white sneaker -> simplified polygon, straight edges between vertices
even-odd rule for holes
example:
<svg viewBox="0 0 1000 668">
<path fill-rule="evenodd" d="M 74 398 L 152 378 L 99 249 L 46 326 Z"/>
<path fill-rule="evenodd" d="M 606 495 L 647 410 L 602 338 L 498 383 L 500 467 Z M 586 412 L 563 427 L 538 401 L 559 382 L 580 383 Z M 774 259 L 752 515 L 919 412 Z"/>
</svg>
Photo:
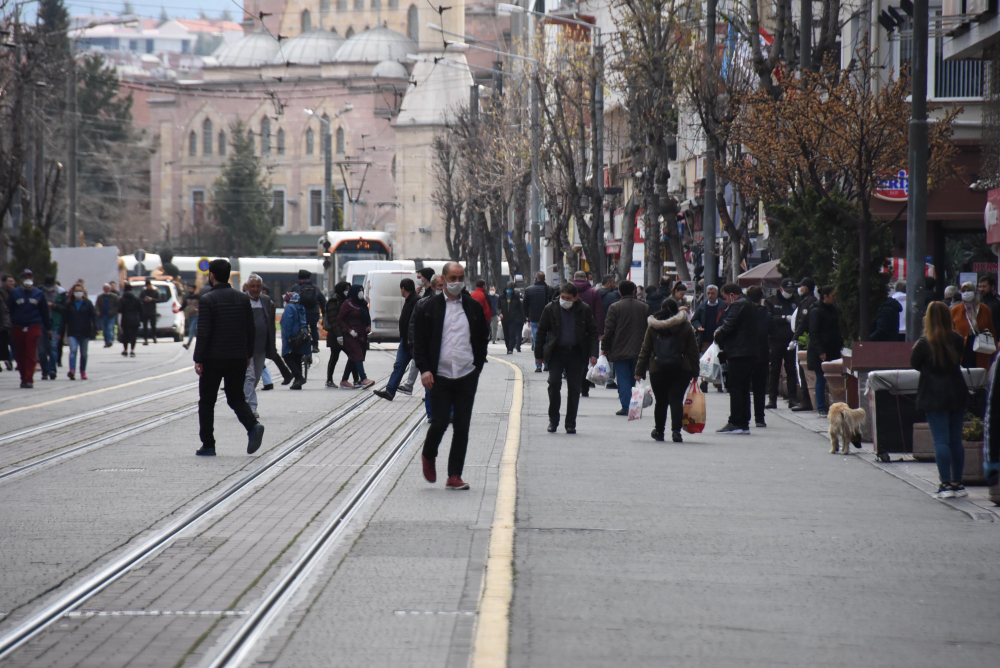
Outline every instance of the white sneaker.
<svg viewBox="0 0 1000 668">
<path fill-rule="evenodd" d="M 960 483 L 952 483 L 951 488 L 956 498 L 963 498 L 968 496 L 968 492 L 964 486 Z"/>
<path fill-rule="evenodd" d="M 942 483 L 939 487 L 938 491 L 932 496 L 937 499 L 951 499 L 956 497 L 956 493 L 951 489 L 950 485 Z"/>
</svg>

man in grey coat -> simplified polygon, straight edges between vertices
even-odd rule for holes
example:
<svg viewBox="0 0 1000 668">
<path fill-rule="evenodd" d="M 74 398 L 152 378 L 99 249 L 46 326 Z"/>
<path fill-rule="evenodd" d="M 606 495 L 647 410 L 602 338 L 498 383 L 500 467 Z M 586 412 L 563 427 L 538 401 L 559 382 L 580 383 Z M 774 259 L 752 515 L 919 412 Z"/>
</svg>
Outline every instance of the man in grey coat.
<svg viewBox="0 0 1000 668">
<path fill-rule="evenodd" d="M 601 351 L 613 365 L 620 401 L 622 408 L 615 414 L 622 416 L 627 415 L 639 354 L 644 340 L 649 312 L 649 306 L 635 298 L 636 286 L 632 281 L 623 281 L 618 288 L 621 298 L 610 306 L 606 314 L 604 335 L 601 344 Z"/>
</svg>

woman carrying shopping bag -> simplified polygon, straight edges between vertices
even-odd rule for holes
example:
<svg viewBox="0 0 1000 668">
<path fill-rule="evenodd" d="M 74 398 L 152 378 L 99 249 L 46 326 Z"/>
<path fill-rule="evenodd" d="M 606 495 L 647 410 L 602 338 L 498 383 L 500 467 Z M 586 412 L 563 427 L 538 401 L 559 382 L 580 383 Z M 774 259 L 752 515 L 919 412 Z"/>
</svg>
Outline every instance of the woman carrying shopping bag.
<svg viewBox="0 0 1000 668">
<path fill-rule="evenodd" d="M 663 441 L 668 404 L 671 412 L 672 440 L 678 443 L 683 441 L 681 434 L 684 396 L 689 384 L 699 369 L 699 352 L 694 330 L 685 313 L 679 311 L 677 303 L 671 300 L 664 300 L 659 312 L 648 318 L 646 333 L 637 364 L 635 377 L 637 381 L 644 380 L 648 368 L 650 375 L 650 382 L 655 399 L 654 416 L 655 425 L 651 435 L 654 440 Z"/>
</svg>

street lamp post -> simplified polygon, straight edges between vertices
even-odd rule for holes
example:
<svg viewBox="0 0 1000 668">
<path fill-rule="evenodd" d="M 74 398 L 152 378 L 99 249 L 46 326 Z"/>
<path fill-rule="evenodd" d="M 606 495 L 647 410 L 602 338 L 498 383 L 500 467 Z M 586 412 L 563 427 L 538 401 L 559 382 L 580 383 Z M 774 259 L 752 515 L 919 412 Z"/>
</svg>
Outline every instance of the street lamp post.
<svg viewBox="0 0 1000 668">
<path fill-rule="evenodd" d="M 324 174 L 324 231 L 334 231 L 333 216 L 332 169 L 332 131 L 331 120 L 317 115 L 313 110 L 308 108 L 303 111 L 308 115 L 316 117 L 320 122 L 323 128 Z M 347 103 L 333 118 L 337 118 L 353 109 L 352 103 Z"/>
<path fill-rule="evenodd" d="M 906 311 L 905 316 L 907 341 L 916 341 L 921 334 L 926 256 L 926 218 L 928 137 L 927 114 L 928 6 L 928 0 L 914 0 L 913 28 L 912 37 L 911 118 L 909 122 L 909 171 L 907 216 Z"/>
</svg>

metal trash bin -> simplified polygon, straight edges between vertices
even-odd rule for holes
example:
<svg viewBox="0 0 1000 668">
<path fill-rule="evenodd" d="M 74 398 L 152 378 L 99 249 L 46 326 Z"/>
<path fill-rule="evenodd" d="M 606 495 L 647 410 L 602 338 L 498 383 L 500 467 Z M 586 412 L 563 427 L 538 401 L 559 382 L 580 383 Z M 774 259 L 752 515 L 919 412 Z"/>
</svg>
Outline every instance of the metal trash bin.
<svg viewBox="0 0 1000 668">
<path fill-rule="evenodd" d="M 889 453 L 913 453 L 913 425 L 917 422 L 926 422 L 926 415 L 916 407 L 916 397 L 920 373 L 915 370 L 899 370 L 873 371 L 868 374 L 865 389 L 867 408 L 873 427 L 873 444 L 877 458 L 884 462 L 889 461 Z M 961 370 L 972 395 L 969 406 L 982 405 L 987 383 L 987 373 L 985 369 L 974 368 Z"/>
</svg>

